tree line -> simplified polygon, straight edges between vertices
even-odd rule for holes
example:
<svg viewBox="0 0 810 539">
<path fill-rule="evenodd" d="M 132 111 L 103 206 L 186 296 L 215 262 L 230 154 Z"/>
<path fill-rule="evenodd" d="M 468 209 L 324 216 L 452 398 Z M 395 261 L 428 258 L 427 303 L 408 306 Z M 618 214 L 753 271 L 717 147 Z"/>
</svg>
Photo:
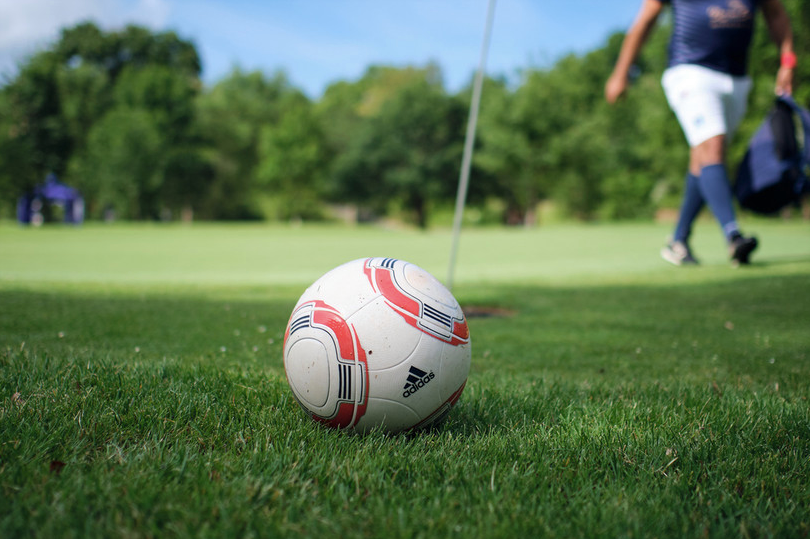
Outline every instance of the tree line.
<svg viewBox="0 0 810 539">
<path fill-rule="evenodd" d="M 112 214 L 121 219 L 314 220 L 333 218 L 336 207 L 346 209 L 359 219 L 394 217 L 426 228 L 437 214 L 449 211 L 455 197 L 470 101 L 469 88 L 452 95 L 443 87 L 441 66 L 371 66 L 359 80 L 333 82 L 316 101 L 292 85 L 282 70 L 271 74 L 236 70 L 209 88 L 200 82 L 201 61 L 193 44 L 171 32 L 155 32 L 136 26 L 106 33 L 90 22 L 64 29 L 57 43 L 29 58 L 0 89 L 0 215 L 13 215 L 16 198 L 53 173 L 83 193 L 90 219 Z M 650 218 L 656 210 L 677 206 L 688 155 L 682 133 L 666 103 L 659 81 L 665 66 L 670 24 L 665 19 L 650 39 L 634 71 L 634 85 L 619 105 L 607 106 L 602 90 L 618 53 L 623 35 L 615 33 L 602 47 L 583 55 L 568 55 L 546 69 L 525 69 L 517 86 L 496 77 L 485 78 L 468 199 L 470 221 L 529 224 L 543 218 L 536 208 L 550 206 L 567 216 L 583 220 Z M 773 101 L 773 80 L 780 57 L 759 20 L 749 67 L 754 84 L 747 117 L 730 151 L 730 163 L 739 163 L 749 139 Z M 810 5 L 800 0 L 783 0 L 792 18 L 798 62 L 794 94 L 799 103 L 810 104 L 807 63 L 810 56 Z"/>
</svg>

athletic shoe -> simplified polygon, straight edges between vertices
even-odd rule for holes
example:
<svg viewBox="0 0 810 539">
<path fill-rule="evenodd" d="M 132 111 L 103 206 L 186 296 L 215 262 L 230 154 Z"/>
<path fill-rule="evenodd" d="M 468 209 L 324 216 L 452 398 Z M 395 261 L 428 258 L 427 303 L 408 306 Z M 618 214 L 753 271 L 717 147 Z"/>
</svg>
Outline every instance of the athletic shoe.
<svg viewBox="0 0 810 539">
<path fill-rule="evenodd" d="M 758 247 L 758 241 L 756 237 L 746 237 L 738 234 L 729 244 L 729 250 L 731 261 L 733 266 L 746 265 L 750 263 L 750 255 Z"/>
<path fill-rule="evenodd" d="M 660 252 L 662 258 L 666 261 L 676 266 L 689 265 L 695 265 L 699 264 L 698 260 L 693 256 L 688 244 L 682 241 L 670 241 Z"/>
</svg>

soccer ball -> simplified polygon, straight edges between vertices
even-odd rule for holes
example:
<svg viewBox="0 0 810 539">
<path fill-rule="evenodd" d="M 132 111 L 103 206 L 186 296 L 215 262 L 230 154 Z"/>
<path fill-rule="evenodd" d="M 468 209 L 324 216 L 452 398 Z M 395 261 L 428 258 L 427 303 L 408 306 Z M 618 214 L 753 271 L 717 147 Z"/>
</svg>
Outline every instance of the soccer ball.
<svg viewBox="0 0 810 539">
<path fill-rule="evenodd" d="M 365 432 L 377 428 L 390 432 L 434 426 L 443 420 L 462 394 L 470 368 L 471 350 L 469 332 L 465 317 L 456 299 L 436 278 L 414 264 L 390 258 L 367 258 L 346 263 L 324 274 L 304 292 L 293 310 L 285 334 L 283 357 L 286 376 L 295 399 L 314 420 L 334 428 Z"/>
</svg>

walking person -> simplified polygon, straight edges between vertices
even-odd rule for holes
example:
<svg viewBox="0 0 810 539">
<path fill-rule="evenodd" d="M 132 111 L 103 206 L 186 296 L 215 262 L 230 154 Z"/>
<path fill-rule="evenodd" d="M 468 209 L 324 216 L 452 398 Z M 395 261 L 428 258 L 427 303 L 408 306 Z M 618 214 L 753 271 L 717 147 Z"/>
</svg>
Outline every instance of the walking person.
<svg viewBox="0 0 810 539">
<path fill-rule="evenodd" d="M 773 40 L 779 48 L 781 61 L 776 77 L 775 91 L 779 95 L 792 93 L 793 68 L 796 64 L 790 20 L 780 0 L 644 0 L 635 21 L 626 34 L 615 67 L 605 86 L 605 98 L 611 104 L 617 101 L 626 90 L 629 70 L 666 4 L 671 4 L 673 26 L 669 49 L 668 66 L 661 80 L 668 103 L 678 119 L 690 148 L 690 157 L 684 195 L 678 221 L 672 238 L 662 250 L 661 255 L 665 260 L 676 265 L 698 264 L 689 246 L 692 224 L 706 203 L 720 225 L 727 242 L 732 265 L 747 264 L 758 243 L 756 238 L 743 236 L 737 223 L 725 161 L 726 147 L 745 114 L 751 81 L 746 72 L 756 13 L 761 10 Z"/>
</svg>

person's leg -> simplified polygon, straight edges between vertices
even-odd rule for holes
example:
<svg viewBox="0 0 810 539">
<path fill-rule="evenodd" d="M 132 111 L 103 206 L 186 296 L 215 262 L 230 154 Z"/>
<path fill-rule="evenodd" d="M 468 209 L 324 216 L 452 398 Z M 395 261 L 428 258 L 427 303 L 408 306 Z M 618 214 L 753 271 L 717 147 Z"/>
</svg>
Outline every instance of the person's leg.
<svg viewBox="0 0 810 539">
<path fill-rule="evenodd" d="M 678 221 L 673 236 L 673 240 L 682 242 L 687 245 L 691 234 L 693 224 L 705 203 L 704 199 L 698 184 L 698 177 L 690 171 L 686 176 L 684 193 Z"/>
<path fill-rule="evenodd" d="M 684 195 L 677 224 L 671 241 L 664 246 L 660 253 L 663 259 L 675 265 L 683 265 L 698 264 L 698 260 L 694 256 L 688 242 L 691 235 L 692 225 L 705 203 L 698 185 L 698 178 L 690 172 L 686 175 Z"/>
<path fill-rule="evenodd" d="M 690 168 L 700 169 L 698 184 L 702 195 L 711 209 L 721 227 L 728 244 L 730 257 L 734 265 L 748 264 L 751 253 L 758 247 L 758 240 L 754 237 L 746 237 L 741 234 L 736 218 L 731 190 L 725 166 L 725 136 L 716 136 L 692 148 Z"/>
<path fill-rule="evenodd" d="M 712 137 L 692 147 L 690 151 L 690 172 L 698 177 L 698 186 L 703 197 L 720 225 L 726 240 L 731 241 L 734 236 L 739 235 L 739 227 L 737 223 L 730 184 L 725 166 L 725 134 L 720 134 Z"/>
</svg>

